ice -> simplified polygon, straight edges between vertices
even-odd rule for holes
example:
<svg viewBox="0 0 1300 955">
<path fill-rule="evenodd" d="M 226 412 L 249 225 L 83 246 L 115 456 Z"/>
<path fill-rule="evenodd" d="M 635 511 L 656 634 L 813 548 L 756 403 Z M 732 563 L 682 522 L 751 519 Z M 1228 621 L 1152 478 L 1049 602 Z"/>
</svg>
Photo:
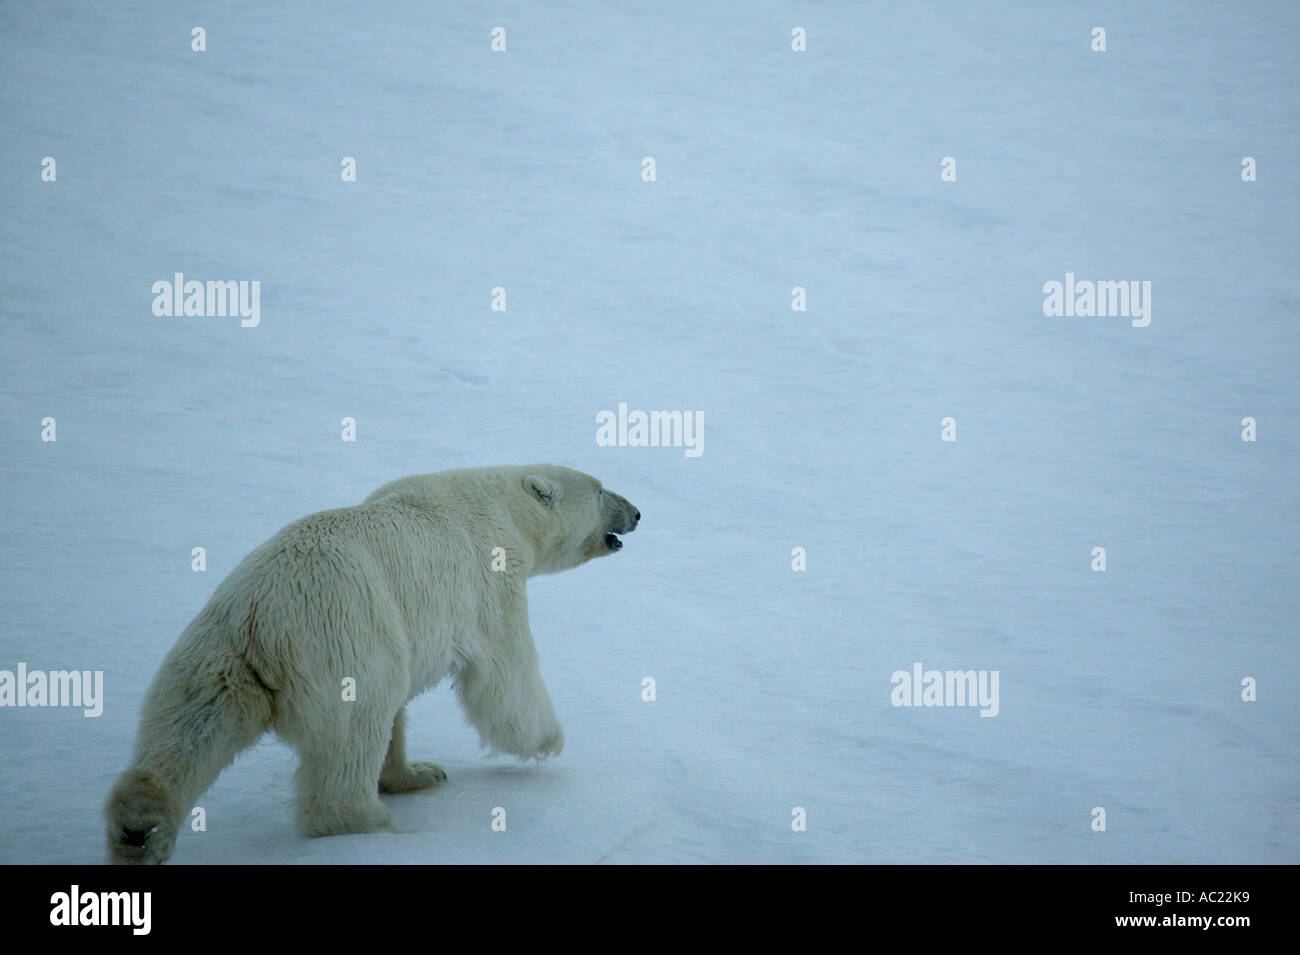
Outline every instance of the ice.
<svg viewBox="0 0 1300 955">
<path fill-rule="evenodd" d="M 197 12 L 166 4 L 0 6 L 0 535 L 0 668 L 104 670 L 106 705 L 97 720 L 72 709 L 0 709 L 0 861 L 78 863 L 103 859 L 102 799 L 129 757 L 142 693 L 165 653 L 229 569 L 285 523 L 316 510 L 355 503 L 393 477 L 454 467 L 553 460 L 597 475 L 645 515 L 619 555 L 530 585 L 532 627 L 568 746 L 542 765 L 484 758 L 446 683 L 409 706 L 408 749 L 451 775 L 437 790 L 386 798 L 405 832 L 306 840 L 292 828 L 292 751 L 268 736 L 201 797 L 208 830 L 181 833 L 175 863 L 680 862 L 1300 863 L 1296 613 L 1300 475 L 1296 250 L 1300 9 L 1293 4 L 802 4 L 663 1 L 625 11 L 615 4 L 244 4 Z M 1000 672 L 999 713 L 891 705 L 891 673 L 923 667 Z M 1078 278 L 1152 282 L 1152 323 L 1043 315 L 1043 284 Z M 174 276 L 261 282 L 261 319 L 154 316 L 152 284 Z M 596 446 L 596 414 L 629 407 L 704 412 L 704 449 Z M 1107 52 L 1091 51 L 1093 26 L 1107 29 Z M 193 547 L 206 548 L 207 572 L 190 571 Z M 339 440 L 343 417 L 357 421 L 357 442 Z M 1257 420 L 1258 441 L 1241 441 L 1242 418 Z M 57 442 L 40 440 L 44 417 L 57 419 Z"/>
</svg>

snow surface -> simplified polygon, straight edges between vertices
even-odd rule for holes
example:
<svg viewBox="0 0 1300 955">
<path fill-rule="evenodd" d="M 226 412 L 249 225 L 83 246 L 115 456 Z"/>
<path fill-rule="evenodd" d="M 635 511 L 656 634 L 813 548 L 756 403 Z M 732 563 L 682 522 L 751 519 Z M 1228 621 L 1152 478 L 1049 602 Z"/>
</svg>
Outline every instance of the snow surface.
<svg viewBox="0 0 1300 955">
<path fill-rule="evenodd" d="M 409 705 L 409 750 L 451 773 L 443 788 L 385 799 L 406 832 L 307 840 L 292 828 L 293 751 L 268 736 L 202 796 L 208 831 L 182 833 L 175 863 L 692 862 L 1300 863 L 1296 643 L 1298 442 L 1296 245 L 1300 7 L 1280 3 L 660 3 L 648 4 L 89 4 L 0 5 L 0 475 L 0 668 L 103 669 L 107 704 L 97 720 L 70 709 L 0 709 L 0 862 L 95 862 L 103 858 L 102 799 L 128 758 L 143 692 L 166 651 L 229 569 L 283 524 L 315 510 L 354 503 L 394 476 L 465 466 L 550 460 L 591 472 L 638 505 L 644 522 L 620 555 L 530 585 L 532 625 L 568 747 L 545 764 L 484 759 L 446 684 Z M 261 323 L 153 316 L 153 281 L 186 277 L 261 281 Z M 892 673 L 923 666 L 1000 672 L 1000 712 L 891 706 Z M 1152 281 L 1152 322 L 1043 316 L 1043 283 L 1082 278 Z M 635 409 L 704 411 L 704 450 L 596 446 L 595 415 L 622 402 Z M 490 51 L 492 27 L 507 28 L 507 53 Z M 1242 156 L 1258 160 L 1258 182 L 1241 181 Z M 192 547 L 207 548 L 207 572 L 190 571 Z M 190 50 L 191 27 L 207 29 L 207 52 Z M 957 159 L 957 182 L 940 181 L 942 157 Z M 1091 571 L 1092 547 L 1107 548 L 1107 572 Z M 57 419 L 57 442 L 39 440 L 44 416 Z M 42 157 L 57 159 L 57 181 L 40 181 Z M 356 157 L 357 182 L 340 180 L 343 156 Z M 493 287 L 507 288 L 508 311 L 490 310 Z M 792 28 L 807 29 L 808 52 L 791 51 Z M 791 311 L 792 287 L 807 289 L 807 312 Z M 339 439 L 344 416 L 357 419 L 358 441 Z M 1244 416 L 1258 420 L 1258 441 L 1240 440 Z M 957 419 L 957 442 L 939 439 L 944 416 Z M 1091 831 L 1093 806 L 1107 809 L 1107 832 Z M 1241 701 L 1244 677 L 1258 680 L 1258 701 Z M 1109 50 L 1089 49 L 1100 24 Z"/>
</svg>

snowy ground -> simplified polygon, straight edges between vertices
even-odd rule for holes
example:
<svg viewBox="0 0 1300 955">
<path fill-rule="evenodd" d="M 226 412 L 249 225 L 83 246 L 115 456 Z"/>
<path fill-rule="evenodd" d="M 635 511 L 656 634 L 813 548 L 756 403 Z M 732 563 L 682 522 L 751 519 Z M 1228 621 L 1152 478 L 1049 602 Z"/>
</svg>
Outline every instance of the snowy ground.
<svg viewBox="0 0 1300 955">
<path fill-rule="evenodd" d="M 0 668 L 103 670 L 106 704 L 97 720 L 70 709 L 0 709 L 0 862 L 84 862 L 102 859 L 101 800 L 128 757 L 143 689 L 180 631 L 242 556 L 292 518 L 357 501 L 392 477 L 453 467 L 550 460 L 593 472 L 645 514 L 621 555 L 531 585 L 532 624 L 568 747 L 544 765 L 483 758 L 446 685 L 410 705 L 409 749 L 450 771 L 442 789 L 386 799 L 407 832 L 306 840 L 291 825 L 292 751 L 269 738 L 242 757 L 203 798 L 208 831 L 182 833 L 175 862 L 971 862 L 1300 863 L 1296 614 L 1300 468 L 1296 254 L 1300 9 L 1291 3 L 715 3 L 525 4 L 347 4 L 7 4 L 0 7 Z M 154 317 L 151 284 L 173 276 L 261 281 L 261 320 Z M 891 706 L 891 674 L 913 666 L 999 671 L 1000 711 Z M 1045 317 L 1042 288 L 1066 276 L 1152 282 L 1152 320 Z M 704 412 L 704 450 L 596 446 L 595 414 L 618 407 Z M 207 572 L 190 571 L 192 547 L 207 548 Z M 1090 50 L 1092 27 L 1107 29 L 1107 52 Z M 494 26 L 507 28 L 507 52 L 490 50 Z M 339 439 L 344 416 L 357 419 L 357 442 Z M 942 157 L 956 159 L 957 181 L 940 181 Z M 1258 182 L 1241 180 L 1244 156 L 1258 161 Z M 807 289 L 807 312 L 791 311 L 793 287 Z M 507 832 L 489 828 L 495 806 L 507 808 Z M 342 157 L 356 158 L 357 181 L 341 181 Z M 44 417 L 57 419 L 57 442 L 40 440 Z M 1243 678 L 1258 680 L 1258 701 L 1242 702 Z M 206 52 L 191 51 L 192 27 L 206 28 Z M 957 442 L 940 440 L 943 417 L 956 419 Z M 807 571 L 792 571 L 792 548 L 807 548 Z"/>
</svg>

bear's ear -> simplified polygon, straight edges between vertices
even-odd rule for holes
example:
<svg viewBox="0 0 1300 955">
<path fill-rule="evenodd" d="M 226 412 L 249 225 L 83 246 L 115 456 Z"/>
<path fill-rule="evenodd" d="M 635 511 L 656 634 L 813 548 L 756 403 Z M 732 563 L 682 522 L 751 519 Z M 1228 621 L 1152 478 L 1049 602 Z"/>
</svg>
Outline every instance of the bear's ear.
<svg viewBox="0 0 1300 955">
<path fill-rule="evenodd" d="M 559 500 L 562 495 L 559 486 L 550 480 L 535 474 L 529 474 L 524 479 L 524 486 L 530 493 L 534 495 L 544 504 L 549 507 Z"/>
</svg>

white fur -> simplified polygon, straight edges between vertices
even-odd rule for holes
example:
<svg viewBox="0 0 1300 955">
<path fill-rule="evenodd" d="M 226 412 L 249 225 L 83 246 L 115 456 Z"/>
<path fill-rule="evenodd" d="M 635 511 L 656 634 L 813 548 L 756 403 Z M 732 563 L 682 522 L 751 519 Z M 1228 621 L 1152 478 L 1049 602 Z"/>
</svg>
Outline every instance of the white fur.
<svg viewBox="0 0 1300 955">
<path fill-rule="evenodd" d="M 612 552 L 606 535 L 634 530 L 640 512 L 587 474 L 551 465 L 463 470 L 404 478 L 380 487 L 362 505 L 320 512 L 292 523 L 247 556 L 226 578 L 168 655 L 146 695 L 133 763 L 119 778 L 106 805 L 110 859 L 116 862 L 165 862 L 184 814 L 240 751 L 271 729 L 299 750 L 297 822 L 305 833 L 318 835 L 392 828 L 392 816 L 377 794 L 425 788 L 446 778 L 436 764 L 406 762 L 403 705 L 450 674 L 465 713 L 486 747 L 525 758 L 557 755 L 565 738 L 542 678 L 528 620 L 525 581 L 532 575 L 558 572 Z M 505 570 L 493 570 L 493 548 L 505 548 Z M 343 680 L 355 679 L 356 701 L 344 701 Z"/>
</svg>

